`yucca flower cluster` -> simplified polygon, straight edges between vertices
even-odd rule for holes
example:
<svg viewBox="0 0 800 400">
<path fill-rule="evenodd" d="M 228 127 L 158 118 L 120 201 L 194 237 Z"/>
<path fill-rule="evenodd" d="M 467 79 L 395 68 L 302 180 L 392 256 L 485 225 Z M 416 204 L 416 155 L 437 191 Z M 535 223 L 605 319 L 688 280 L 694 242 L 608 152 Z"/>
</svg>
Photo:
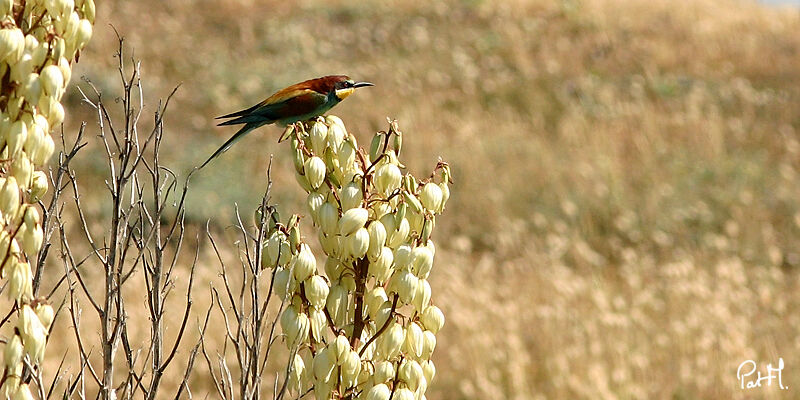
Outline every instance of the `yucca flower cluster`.
<svg viewBox="0 0 800 400">
<path fill-rule="evenodd" d="M 289 389 L 300 394 L 312 389 L 317 399 L 361 398 L 371 400 L 397 400 L 425 399 L 425 391 L 435 375 L 435 367 L 431 359 L 436 343 L 436 334 L 444 324 L 443 312 L 431 302 L 431 287 L 428 281 L 436 249 L 431 238 L 436 216 L 442 212 L 449 197 L 450 168 L 440 160 L 430 178 L 420 181 L 410 174 L 404 174 L 398 158 L 402 145 L 402 134 L 393 120 L 387 132 L 379 132 L 373 138 L 368 152 L 359 148 L 355 137 L 347 132 L 341 120 L 335 116 L 328 116 L 304 125 L 290 126 L 283 136 L 291 139 L 297 181 L 308 194 L 306 207 L 317 230 L 318 241 L 325 254 L 324 275 L 318 271 L 316 258 L 308 244 L 302 243 L 297 216 L 293 216 L 287 227 L 274 226 L 264 247 L 263 266 L 276 268 L 273 284 L 276 292 L 287 304 L 280 321 L 287 345 L 295 352 L 288 380 Z"/>
<path fill-rule="evenodd" d="M 47 176 L 40 169 L 54 152 L 54 141 L 49 133 L 64 121 L 64 109 L 60 101 L 71 76 L 71 63 L 90 39 L 95 15 L 94 0 L 0 0 L 0 261 L 0 277 L 7 280 L 6 291 L 15 302 L 18 319 L 13 336 L 6 340 L 3 357 L 4 369 L 0 394 L 6 398 L 32 399 L 31 389 L 22 377 L 25 356 L 31 364 L 39 364 L 44 356 L 47 335 L 54 316 L 53 309 L 44 299 L 34 299 L 31 267 L 42 245 L 44 235 L 42 230 L 41 217 L 36 205 L 48 189 Z"/>
</svg>

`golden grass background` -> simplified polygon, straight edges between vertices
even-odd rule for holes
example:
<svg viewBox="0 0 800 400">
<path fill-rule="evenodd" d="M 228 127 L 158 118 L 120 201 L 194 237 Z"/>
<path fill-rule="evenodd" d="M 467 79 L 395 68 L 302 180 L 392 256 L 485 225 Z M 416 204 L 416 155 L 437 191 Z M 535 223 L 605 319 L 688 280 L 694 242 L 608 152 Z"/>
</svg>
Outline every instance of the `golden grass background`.
<svg viewBox="0 0 800 400">
<path fill-rule="evenodd" d="M 434 356 L 438 373 L 428 392 L 428 399 L 645 398 L 800 398 L 800 175 L 800 12 L 742 1 L 722 0 L 669 1 L 665 0 L 369 1 L 168 1 L 99 1 L 95 36 L 75 69 L 73 86 L 83 74 L 108 93 L 118 92 L 113 24 L 141 62 L 148 112 L 180 82 L 167 115 L 163 160 L 185 176 L 234 131 L 214 126 L 213 117 L 249 106 L 283 86 L 312 77 L 341 72 L 377 84 L 354 95 L 334 110 L 363 143 L 392 116 L 405 133 L 403 162 L 417 175 L 426 174 L 440 156 L 451 163 L 455 181 L 447 211 L 437 220 L 437 256 L 432 276 L 433 300 L 448 317 Z M 266 164 L 273 153 L 273 199 L 287 216 L 305 200 L 292 178 L 287 146 L 275 143 L 280 129 L 267 126 L 252 134 L 193 179 L 190 218 L 199 226 L 210 218 L 233 260 L 236 256 L 230 227 L 235 202 L 248 216 L 263 192 Z M 782 356 L 786 363 L 783 380 L 790 388 L 739 389 L 735 370 L 742 361 L 753 358 L 762 369 Z M 74 88 L 68 91 L 67 132 L 92 116 Z M 201 251 L 200 282 L 214 281 L 218 266 L 210 250 Z M 198 365 L 193 393 L 201 398 L 211 388 L 203 365 Z M 47 354 L 56 364 L 69 344 L 51 340 Z M 99 174 L 101 161 L 84 156 L 83 173 Z M 196 310 L 206 310 L 207 291 L 197 290 Z M 144 294 L 132 291 L 133 304 L 143 304 Z M 92 211 L 102 216 L 103 207 L 98 199 Z"/>
</svg>

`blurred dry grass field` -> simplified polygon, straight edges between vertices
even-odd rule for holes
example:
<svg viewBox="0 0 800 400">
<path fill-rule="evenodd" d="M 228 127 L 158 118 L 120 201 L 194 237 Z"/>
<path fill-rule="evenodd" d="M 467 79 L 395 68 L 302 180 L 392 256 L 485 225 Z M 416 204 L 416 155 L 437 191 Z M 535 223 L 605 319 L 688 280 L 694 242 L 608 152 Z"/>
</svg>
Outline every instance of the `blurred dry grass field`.
<svg viewBox="0 0 800 400">
<path fill-rule="evenodd" d="M 73 76 L 85 75 L 109 94 L 116 90 L 113 24 L 142 61 L 145 90 L 154 101 L 181 83 L 167 116 L 163 158 L 183 174 L 203 160 L 234 131 L 214 127 L 212 117 L 251 105 L 282 86 L 316 76 L 339 72 L 375 83 L 334 110 L 360 139 L 385 126 L 385 117 L 398 118 L 405 135 L 404 162 L 417 175 L 429 170 L 440 155 L 451 164 L 455 180 L 451 201 L 437 228 L 437 258 L 431 280 L 434 301 L 448 317 L 434 357 L 438 369 L 428 399 L 634 398 L 796 398 L 800 384 L 800 100 L 800 11 L 769 8 L 745 1 L 584 0 L 321 2 L 147 0 L 99 2 L 96 33 Z M 294 183 L 287 146 L 277 145 L 278 128 L 265 127 L 244 140 L 193 180 L 192 220 L 200 225 L 211 217 L 224 237 L 236 202 L 248 214 L 263 191 L 265 166 L 273 153 L 273 198 L 287 214 L 305 199 Z M 735 369 L 746 359 L 775 364 L 780 356 L 787 362 L 782 379 L 791 389 L 739 390 Z M 67 103 L 68 128 L 93 117 L 73 88 Z M 197 280 L 214 281 L 217 265 L 209 260 Z M 56 364 L 64 352 L 54 340 L 47 353 Z M 203 397 L 203 367 L 197 369 L 195 396 Z M 90 173 L 100 168 L 89 160 L 82 165 Z M 196 310 L 204 310 L 210 300 L 199 298 Z M 200 256 L 213 261 L 210 250 Z"/>
</svg>

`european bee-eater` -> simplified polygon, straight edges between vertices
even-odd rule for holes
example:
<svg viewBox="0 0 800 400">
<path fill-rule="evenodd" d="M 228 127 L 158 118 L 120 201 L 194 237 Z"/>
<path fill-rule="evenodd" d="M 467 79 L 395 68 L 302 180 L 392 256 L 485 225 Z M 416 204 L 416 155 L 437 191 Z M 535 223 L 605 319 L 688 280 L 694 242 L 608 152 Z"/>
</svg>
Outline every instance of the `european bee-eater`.
<svg viewBox="0 0 800 400">
<path fill-rule="evenodd" d="M 200 168 L 227 150 L 236 142 L 253 130 L 264 125 L 276 123 L 284 126 L 300 121 L 304 121 L 322 115 L 354 92 L 356 88 L 374 85 L 368 82 L 356 82 L 344 75 L 332 75 L 300 82 L 278 91 L 263 101 L 249 108 L 236 112 L 218 117 L 216 119 L 233 118 L 218 125 L 245 125 L 238 131 L 203 163 Z"/>
</svg>

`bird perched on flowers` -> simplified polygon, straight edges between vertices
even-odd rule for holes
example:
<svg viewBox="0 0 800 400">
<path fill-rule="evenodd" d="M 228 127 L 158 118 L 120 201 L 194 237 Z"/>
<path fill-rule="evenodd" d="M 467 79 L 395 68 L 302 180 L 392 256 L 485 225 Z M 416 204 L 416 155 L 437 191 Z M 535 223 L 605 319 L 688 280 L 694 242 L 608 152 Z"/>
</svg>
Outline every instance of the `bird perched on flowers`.
<svg viewBox="0 0 800 400">
<path fill-rule="evenodd" d="M 216 119 L 230 119 L 219 124 L 220 126 L 229 125 L 245 125 L 206 160 L 199 168 L 202 168 L 219 155 L 227 150 L 236 142 L 253 130 L 264 125 L 276 123 L 284 126 L 300 121 L 304 121 L 322 115 L 354 92 L 356 88 L 374 85 L 368 82 L 356 82 L 344 75 L 332 75 L 309 80 L 292 85 L 275 93 L 263 101 L 249 108 L 236 112 L 218 117 Z"/>
</svg>

